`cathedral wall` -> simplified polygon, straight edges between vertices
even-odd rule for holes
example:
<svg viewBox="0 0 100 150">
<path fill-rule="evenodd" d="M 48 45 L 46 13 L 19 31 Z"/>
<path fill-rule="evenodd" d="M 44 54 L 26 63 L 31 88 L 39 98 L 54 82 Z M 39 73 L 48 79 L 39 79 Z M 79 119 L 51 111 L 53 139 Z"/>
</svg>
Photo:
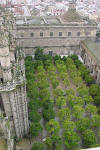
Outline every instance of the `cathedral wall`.
<svg viewBox="0 0 100 150">
<path fill-rule="evenodd" d="M 17 138 L 18 137 L 22 137 L 23 135 L 27 133 L 28 129 L 28 115 L 27 102 L 26 97 L 26 93 L 25 89 L 26 90 L 24 86 L 20 86 L 13 92 L 11 92 L 10 97 L 11 104 L 13 116 L 14 123 L 16 131 Z"/>
<path fill-rule="evenodd" d="M 28 132 L 28 111 L 27 104 L 26 93 L 26 89 L 25 85 L 21 85 L 17 87 L 16 88 L 16 89 L 12 91 L 6 92 L 1 93 L 2 98 L 5 112 L 7 117 L 11 120 L 9 121 L 13 121 L 13 126 L 15 129 L 16 135 L 17 137 L 21 137 Z M 14 132 L 13 135 L 15 134 Z"/>
<path fill-rule="evenodd" d="M 11 117 L 12 115 L 12 109 L 10 103 L 10 97 L 9 92 L 3 92 L 2 94 L 1 92 L 2 101 L 3 99 L 3 104 L 6 116 Z"/>
</svg>

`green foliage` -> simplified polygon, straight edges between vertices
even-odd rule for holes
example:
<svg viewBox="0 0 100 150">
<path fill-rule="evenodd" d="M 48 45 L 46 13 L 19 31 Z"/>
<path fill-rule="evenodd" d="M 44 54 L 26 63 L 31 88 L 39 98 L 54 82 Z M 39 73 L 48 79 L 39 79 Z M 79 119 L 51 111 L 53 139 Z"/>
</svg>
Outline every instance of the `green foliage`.
<svg viewBox="0 0 100 150">
<path fill-rule="evenodd" d="M 64 132 L 64 138 L 65 140 L 64 141 L 65 145 L 68 150 L 73 150 L 78 147 L 80 139 L 78 135 L 73 131 L 72 131 L 68 130 L 70 131 Z"/>
<path fill-rule="evenodd" d="M 55 63 L 57 60 L 61 60 L 61 56 L 57 55 L 53 57 Z"/>
<path fill-rule="evenodd" d="M 46 125 L 46 129 L 51 135 L 54 134 L 58 134 L 60 129 L 60 127 L 59 122 L 54 120 L 55 119 L 51 119 Z"/>
<path fill-rule="evenodd" d="M 86 74 L 88 75 L 85 75 L 85 79 L 84 79 L 87 84 L 88 85 L 89 85 L 94 83 L 94 79 L 90 74 Z"/>
<path fill-rule="evenodd" d="M 45 143 L 50 150 L 52 147 L 52 141 L 51 137 L 47 137 Z"/>
<path fill-rule="evenodd" d="M 76 70 L 73 60 L 69 57 L 67 57 L 66 64 L 67 70 L 70 71 L 71 71 L 72 68 L 74 72 Z"/>
<path fill-rule="evenodd" d="M 66 66 L 63 61 L 59 60 L 56 61 L 56 66 L 59 73 L 63 73 L 66 72 Z"/>
<path fill-rule="evenodd" d="M 25 66 L 26 72 L 26 76 L 27 78 L 30 72 L 33 73 L 34 73 L 34 62 L 33 64 L 32 58 L 33 57 L 29 56 L 25 58 Z M 31 69 L 32 67 L 33 69 Z"/>
<path fill-rule="evenodd" d="M 78 85 L 78 87 L 82 85 L 82 80 L 80 76 L 78 75 L 78 71 L 76 75 L 74 74 L 73 82 L 77 87 Z"/>
<path fill-rule="evenodd" d="M 48 109 L 53 108 L 53 100 L 45 98 L 42 100 L 42 105 L 44 109 Z"/>
<path fill-rule="evenodd" d="M 73 61 L 78 60 L 78 56 L 74 54 L 70 56 L 69 56 Z"/>
<path fill-rule="evenodd" d="M 60 149 L 62 145 L 62 141 L 60 136 L 55 134 L 54 133 L 51 137 L 52 141 L 52 145 L 56 148 L 54 149 L 58 149 L 58 146 Z"/>
<path fill-rule="evenodd" d="M 59 146 L 60 145 L 56 146 L 55 150 L 63 150 L 62 146 L 59 147 Z"/>
<path fill-rule="evenodd" d="M 38 66 L 43 65 L 43 61 L 41 60 L 36 60 L 34 63 L 34 67 L 36 70 Z"/>
<path fill-rule="evenodd" d="M 96 106 L 92 105 L 93 104 L 88 104 L 86 107 L 86 111 L 91 115 L 93 115 L 97 113 L 97 109 Z"/>
<path fill-rule="evenodd" d="M 99 131 L 100 123 L 100 117 L 97 113 L 97 108 L 91 103 L 97 104 L 95 105 L 100 105 L 100 88 L 96 84 L 92 84 L 94 81 L 86 67 L 79 61 L 77 56 L 73 55 L 68 57 L 61 58 L 60 56 L 56 56 L 53 58 L 49 55 L 43 54 L 43 49 L 37 48 L 35 55 L 35 61 L 33 62 L 30 56 L 25 59 L 26 70 L 27 86 L 27 95 L 30 99 L 29 106 L 30 111 L 29 112 L 29 119 L 32 121 L 30 127 L 30 131 L 31 137 L 35 137 L 42 133 L 42 128 L 39 122 L 41 118 L 40 113 L 39 115 L 38 110 L 42 105 L 43 111 L 43 116 L 46 122 L 47 120 L 46 127 L 49 137 L 47 137 L 45 143 L 48 149 L 62 150 L 62 141 L 60 135 L 59 137 L 60 131 L 60 125 L 58 121 L 54 120 L 55 116 L 54 105 L 56 105 L 57 114 L 60 120 L 61 125 L 63 128 L 64 144 L 68 150 L 75 150 L 79 148 L 79 143 L 80 139 L 76 132 L 78 130 L 81 134 L 85 147 L 90 147 L 96 144 L 96 138 L 94 132 L 89 128 L 95 129 Z M 61 78 L 62 82 L 66 88 L 70 85 L 71 88 L 74 83 L 75 90 L 70 88 L 65 91 L 61 88 L 56 88 L 59 84 L 59 77 Z M 41 143 L 36 143 L 33 150 L 40 150 L 44 149 L 44 145 Z M 54 98 L 52 101 L 49 86 L 48 78 L 53 88 L 53 94 Z M 89 89 L 85 84 L 89 85 Z M 87 116 L 85 119 L 84 115 Z M 99 108 L 98 111 L 99 113 Z"/>
<path fill-rule="evenodd" d="M 39 48 L 37 48 L 35 52 L 35 60 L 43 60 L 44 58 L 43 49 Z"/>
<path fill-rule="evenodd" d="M 44 144 L 37 142 L 32 145 L 32 150 L 44 150 Z"/>
<path fill-rule="evenodd" d="M 81 74 L 81 76 L 87 84 L 88 85 L 92 84 L 93 82 L 94 84 L 94 79 L 93 78 L 90 74 L 90 73 L 86 67 L 80 62 L 81 61 L 77 59 L 79 58 L 75 55 L 73 55 L 69 58 L 73 58 L 71 59 L 75 62 L 74 63 L 80 72 Z"/>
<path fill-rule="evenodd" d="M 81 86 L 83 87 L 80 87 L 76 90 L 79 92 L 79 96 L 84 97 L 89 95 L 89 92 L 87 87 L 85 86 Z"/>
<path fill-rule="evenodd" d="M 71 55 L 70 58 L 74 61 L 74 65 L 75 64 L 77 68 L 82 64 L 78 58 L 78 56 L 76 55 Z"/>
<path fill-rule="evenodd" d="M 98 94 L 100 87 L 96 84 L 91 84 L 90 88 L 89 86 L 89 91 L 90 95 L 95 96 Z"/>
<path fill-rule="evenodd" d="M 41 101 L 38 99 L 34 99 L 36 100 L 31 99 L 29 102 L 29 109 L 33 111 L 37 111 L 41 106 Z"/>
<path fill-rule="evenodd" d="M 83 142 L 86 148 L 88 148 L 95 144 L 96 144 L 96 137 L 93 131 L 89 129 L 90 130 L 85 130 L 83 133 Z"/>
<path fill-rule="evenodd" d="M 70 95 L 67 96 L 67 102 L 68 102 L 70 107 L 72 108 L 74 106 L 76 98 L 76 96 L 70 94 Z"/>
<path fill-rule="evenodd" d="M 93 115 L 92 118 L 92 126 L 96 128 L 100 127 L 100 115 L 96 114 L 97 115 Z"/>
<path fill-rule="evenodd" d="M 74 122 L 69 120 L 65 120 L 63 123 L 63 127 L 65 131 L 75 131 L 73 130 L 77 127 L 76 126 Z"/>
<path fill-rule="evenodd" d="M 76 97 L 74 103 L 75 104 L 82 106 L 83 106 L 84 102 L 82 98 L 80 97 Z"/>
<path fill-rule="evenodd" d="M 65 86 L 66 87 L 70 86 L 70 82 L 68 78 L 65 78 L 63 81 L 63 82 Z"/>
<path fill-rule="evenodd" d="M 87 104 L 92 103 L 94 101 L 92 97 L 90 96 L 85 96 L 83 99 L 86 105 Z"/>
<path fill-rule="evenodd" d="M 83 118 L 79 120 L 76 122 L 77 129 L 81 132 L 83 132 L 91 127 L 90 125 L 90 121 L 89 118 Z"/>
<path fill-rule="evenodd" d="M 47 145 L 48 149 L 53 149 L 55 147 L 56 150 L 62 150 L 62 141 L 60 136 L 54 134 L 50 137 L 47 137 L 45 143 Z"/>
<path fill-rule="evenodd" d="M 61 79 L 64 80 L 65 79 L 67 75 L 66 72 L 62 72 L 59 74 Z"/>
<path fill-rule="evenodd" d="M 43 116 L 46 121 L 49 121 L 50 119 L 54 119 L 55 115 L 55 113 L 53 109 L 51 108 L 47 108 L 49 109 L 43 109 Z"/>
<path fill-rule="evenodd" d="M 35 89 L 33 90 L 29 90 L 27 91 L 27 95 L 30 99 L 34 99 L 33 100 L 38 98 L 39 96 L 39 92 Z"/>
<path fill-rule="evenodd" d="M 100 90 L 94 98 L 94 104 L 98 106 L 99 104 L 100 106 Z"/>
<path fill-rule="evenodd" d="M 58 96 L 56 100 L 56 105 L 60 108 L 64 106 L 66 106 L 66 100 L 64 96 Z"/>
<path fill-rule="evenodd" d="M 52 80 L 52 85 L 54 89 L 59 85 L 59 81 L 55 79 Z"/>
<path fill-rule="evenodd" d="M 39 95 L 41 99 L 46 98 L 44 97 L 50 98 L 50 92 L 48 88 L 46 88 L 48 87 L 44 88 L 39 91 Z"/>
<path fill-rule="evenodd" d="M 75 97 L 75 93 L 73 89 L 71 88 L 69 89 L 67 89 L 66 92 L 67 95 L 74 95 Z"/>
<path fill-rule="evenodd" d="M 74 118 L 75 117 L 77 119 L 81 119 L 83 116 L 83 114 L 85 111 L 83 107 L 79 105 L 74 105 L 73 108 L 72 112 L 74 113 L 72 114 Z"/>
<path fill-rule="evenodd" d="M 47 69 L 49 65 L 50 66 L 51 65 L 53 60 L 52 56 L 48 55 L 44 55 L 43 63 L 45 68 Z"/>
<path fill-rule="evenodd" d="M 29 119 L 34 122 L 36 122 L 40 121 L 41 117 L 39 113 L 36 111 L 33 110 L 29 112 Z"/>
<path fill-rule="evenodd" d="M 64 120 L 69 118 L 70 119 L 71 112 L 69 108 L 63 108 L 59 110 L 58 115 L 60 119 L 60 120 Z"/>
<path fill-rule="evenodd" d="M 48 88 L 49 86 L 49 84 L 47 80 L 46 79 L 42 79 L 44 80 L 41 80 L 37 82 L 37 86 L 41 89 Z"/>
<path fill-rule="evenodd" d="M 53 72 L 53 75 L 55 75 L 56 69 L 52 63 L 49 67 L 48 65 L 47 71 L 51 76 L 52 74 Z"/>
<path fill-rule="evenodd" d="M 54 95 L 56 99 L 58 96 L 64 96 L 64 91 L 60 88 L 58 88 L 54 90 Z"/>
<path fill-rule="evenodd" d="M 41 80 L 46 79 L 46 76 L 44 70 L 40 71 L 42 72 L 38 72 L 37 77 L 38 80 L 40 80 L 43 79 Z"/>
<path fill-rule="evenodd" d="M 65 62 L 67 61 L 67 57 L 65 56 L 61 59 Z"/>
<path fill-rule="evenodd" d="M 94 83 L 94 79 L 93 78 L 90 74 L 90 73 L 86 67 L 78 60 L 77 56 L 73 56 L 72 54 L 71 58 L 73 59 L 74 63 L 80 72 L 81 74 L 82 79 L 83 78 L 87 85 L 89 85 L 93 83 Z"/>
<path fill-rule="evenodd" d="M 42 128 L 40 124 L 41 123 L 36 122 L 32 122 L 30 128 L 30 133 L 32 137 L 36 137 L 37 136 L 42 132 Z"/>
</svg>

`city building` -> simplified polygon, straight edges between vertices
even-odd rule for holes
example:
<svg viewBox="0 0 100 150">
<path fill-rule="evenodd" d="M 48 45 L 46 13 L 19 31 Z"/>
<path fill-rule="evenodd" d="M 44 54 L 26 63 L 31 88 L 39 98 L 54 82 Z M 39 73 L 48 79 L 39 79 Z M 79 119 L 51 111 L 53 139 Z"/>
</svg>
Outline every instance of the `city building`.
<svg viewBox="0 0 100 150">
<path fill-rule="evenodd" d="M 57 55 L 55 54 L 63 55 L 76 54 L 80 54 L 80 41 L 88 38 L 95 39 L 96 35 L 97 27 L 97 23 L 94 21 L 90 20 L 87 18 L 80 16 L 77 12 L 75 7 L 75 3 L 70 3 L 70 5 L 68 11 L 63 15 L 59 17 L 47 16 L 49 17 L 22 17 L 16 17 L 16 28 L 17 32 L 16 36 L 17 44 L 22 46 L 24 50 L 26 55 L 34 55 L 34 53 L 37 47 L 40 47 L 44 49 L 45 53 L 49 53 L 52 55 Z"/>
</svg>

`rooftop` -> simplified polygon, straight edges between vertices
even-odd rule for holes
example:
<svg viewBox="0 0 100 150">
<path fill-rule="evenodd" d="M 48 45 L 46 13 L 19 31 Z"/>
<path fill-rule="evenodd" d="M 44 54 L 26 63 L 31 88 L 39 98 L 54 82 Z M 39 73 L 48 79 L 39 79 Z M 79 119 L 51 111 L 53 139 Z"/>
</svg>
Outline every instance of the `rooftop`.
<svg viewBox="0 0 100 150">
<path fill-rule="evenodd" d="M 87 25 L 92 26 L 90 25 L 95 26 L 97 26 L 96 22 L 93 21 L 86 18 L 83 18 L 76 10 L 76 5 L 75 1 L 71 2 L 70 2 L 68 11 L 62 16 L 58 17 L 48 16 L 50 17 L 44 16 L 46 17 L 36 17 L 38 16 L 31 17 L 33 16 L 29 17 L 24 17 L 22 22 L 22 18 L 17 18 L 16 16 L 16 24 L 19 25 L 40 25 L 38 26 L 43 25 L 44 27 L 44 25 L 48 26 L 51 25 L 55 25 L 57 26 L 62 25 L 60 26 L 66 25 L 71 26 L 69 25 L 74 26 L 80 26 L 81 24 L 85 26 L 89 26 Z"/>
<path fill-rule="evenodd" d="M 100 63 L 100 48 L 97 43 L 91 40 L 86 40 L 82 42 L 85 44 L 85 45 L 95 57 Z"/>
<path fill-rule="evenodd" d="M 24 25 L 22 24 L 26 25 L 24 24 L 31 25 L 56 25 L 54 24 L 58 25 L 61 24 L 59 19 L 55 17 L 32 17 L 28 18 L 26 17 L 22 19 L 18 18 L 16 18 L 16 24 L 19 25 Z"/>
<path fill-rule="evenodd" d="M 68 26 L 97 26 L 97 23 L 91 20 L 88 20 L 84 18 L 83 17 L 81 21 L 80 22 L 78 18 L 78 17 L 73 18 L 75 17 L 73 16 L 72 20 L 70 17 L 67 17 L 67 20 L 69 20 L 68 22 L 66 21 L 64 22 L 63 20 L 63 23 L 61 18 L 51 16 L 47 17 L 46 16 L 44 17 L 40 17 L 36 16 L 34 17 L 24 17 L 22 18 L 16 17 L 16 25 L 22 25 L 26 26 L 25 25 L 31 26 L 35 25 L 33 26 L 55 26 L 53 25 L 60 26 L 65 26 L 63 25 Z M 79 21 L 75 21 L 76 20 L 77 20 Z M 74 12 L 72 13 L 74 14 Z"/>
</svg>

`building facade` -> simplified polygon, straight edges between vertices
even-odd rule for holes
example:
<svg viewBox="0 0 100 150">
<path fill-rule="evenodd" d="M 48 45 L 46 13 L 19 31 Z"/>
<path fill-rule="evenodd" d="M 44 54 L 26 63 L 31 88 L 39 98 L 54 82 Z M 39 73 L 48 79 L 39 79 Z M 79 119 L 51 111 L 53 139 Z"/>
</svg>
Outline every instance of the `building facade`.
<svg viewBox="0 0 100 150">
<path fill-rule="evenodd" d="M 0 36 L 0 109 L 3 114 L 9 121 L 12 128 L 11 134 L 14 136 L 21 137 L 26 134 L 27 134 L 28 130 L 28 112 L 26 95 L 26 91 L 25 74 L 24 59 L 24 55 L 21 49 L 17 45 L 16 47 L 15 34 L 15 22 L 11 12 L 10 12 L 7 10 L 1 8 L 0 11 L 0 29 L 1 27 Z"/>
<path fill-rule="evenodd" d="M 97 24 L 91 20 L 81 17 L 77 12 L 75 8 L 75 4 L 72 3 L 71 2 L 68 10 L 63 16 L 59 17 L 36 17 L 16 18 L 16 26 L 17 32 L 16 37 L 18 45 L 20 43 L 24 49 L 26 55 L 34 55 L 34 53 L 37 47 L 39 47 L 43 48 L 46 53 L 52 53 L 52 55 L 57 55 L 55 54 L 62 55 L 67 55 L 75 53 L 76 54 L 80 54 L 80 41 L 89 38 L 94 39 L 96 36 Z"/>
<path fill-rule="evenodd" d="M 96 43 L 95 41 L 87 40 L 83 41 L 81 41 L 80 46 L 81 56 L 83 60 L 84 63 L 90 71 L 92 76 L 93 76 L 95 80 L 99 85 L 100 83 L 100 48 Z"/>
</svg>

